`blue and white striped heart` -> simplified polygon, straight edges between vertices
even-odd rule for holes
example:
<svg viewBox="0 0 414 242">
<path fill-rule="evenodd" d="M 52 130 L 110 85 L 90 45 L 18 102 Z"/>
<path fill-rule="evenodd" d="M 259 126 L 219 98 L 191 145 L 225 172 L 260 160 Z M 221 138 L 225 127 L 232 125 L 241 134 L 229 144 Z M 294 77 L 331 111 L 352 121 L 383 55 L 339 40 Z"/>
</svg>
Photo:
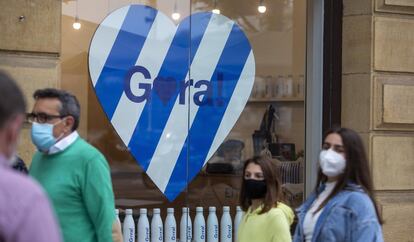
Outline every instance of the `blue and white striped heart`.
<svg viewBox="0 0 414 242">
<path fill-rule="evenodd" d="M 253 53 L 247 37 L 236 23 L 224 16 L 206 12 L 196 13 L 186 18 L 177 26 L 161 12 L 151 7 L 140 5 L 129 5 L 113 12 L 100 24 L 93 37 L 89 52 L 89 71 L 96 94 L 108 118 L 119 135 L 139 164 L 170 201 L 174 200 L 179 194 L 197 174 L 221 144 L 236 122 L 246 103 L 254 83 L 255 65 Z"/>
</svg>

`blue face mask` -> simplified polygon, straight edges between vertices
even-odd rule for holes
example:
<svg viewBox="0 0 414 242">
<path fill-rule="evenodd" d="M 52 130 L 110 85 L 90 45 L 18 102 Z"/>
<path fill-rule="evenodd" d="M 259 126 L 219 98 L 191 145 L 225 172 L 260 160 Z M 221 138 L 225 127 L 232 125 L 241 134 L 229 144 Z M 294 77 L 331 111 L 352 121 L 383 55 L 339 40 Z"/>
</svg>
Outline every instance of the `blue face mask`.
<svg viewBox="0 0 414 242">
<path fill-rule="evenodd" d="M 53 135 L 53 129 L 54 125 L 46 123 L 42 124 L 35 122 L 32 123 L 31 135 L 32 141 L 34 144 L 38 149 L 39 150 L 43 152 L 47 152 L 56 142 L 57 140 Z"/>
</svg>

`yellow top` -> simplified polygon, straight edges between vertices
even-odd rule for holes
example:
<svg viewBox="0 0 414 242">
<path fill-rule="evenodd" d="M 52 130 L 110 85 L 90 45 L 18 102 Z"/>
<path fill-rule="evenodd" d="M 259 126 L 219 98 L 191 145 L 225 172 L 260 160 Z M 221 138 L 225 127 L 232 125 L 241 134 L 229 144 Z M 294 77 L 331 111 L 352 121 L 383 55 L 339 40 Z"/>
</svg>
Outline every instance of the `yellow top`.
<svg viewBox="0 0 414 242">
<path fill-rule="evenodd" d="M 290 226 L 292 223 L 294 218 L 294 214 L 291 208 L 284 204 L 279 202 L 276 207 L 273 208 L 266 213 L 260 215 L 259 213 L 262 207 L 257 208 L 255 211 L 251 211 L 251 207 L 243 216 L 238 229 L 238 242 L 291 242 L 292 240 L 290 232 Z"/>
</svg>

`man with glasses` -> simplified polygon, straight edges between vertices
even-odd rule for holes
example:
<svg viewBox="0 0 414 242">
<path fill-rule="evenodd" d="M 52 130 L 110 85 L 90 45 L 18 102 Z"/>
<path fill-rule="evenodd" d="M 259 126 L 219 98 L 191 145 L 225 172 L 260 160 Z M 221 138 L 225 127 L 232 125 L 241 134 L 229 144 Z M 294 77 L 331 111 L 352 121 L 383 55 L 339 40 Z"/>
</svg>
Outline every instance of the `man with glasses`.
<svg viewBox="0 0 414 242">
<path fill-rule="evenodd" d="M 34 96 L 35 102 L 32 112 L 26 116 L 32 124 L 31 134 L 33 142 L 38 149 L 33 158 L 29 173 L 41 183 L 49 195 L 52 201 L 61 226 L 65 242 L 96 242 L 112 241 L 112 227 L 115 221 L 114 200 L 109 166 L 103 155 L 95 148 L 81 138 L 76 130 L 79 126 L 80 112 L 80 107 L 76 97 L 66 91 L 49 88 L 35 91 Z"/>
<path fill-rule="evenodd" d="M 43 242 L 47 241 L 52 242 L 61 242 L 60 232 L 47 197 L 41 187 L 30 178 L 11 169 L 12 162 L 15 158 L 16 148 L 18 143 L 20 132 L 24 118 L 24 114 L 26 107 L 22 92 L 10 77 L 0 70 L 0 176 L 0 241 L 5 242 Z"/>
</svg>

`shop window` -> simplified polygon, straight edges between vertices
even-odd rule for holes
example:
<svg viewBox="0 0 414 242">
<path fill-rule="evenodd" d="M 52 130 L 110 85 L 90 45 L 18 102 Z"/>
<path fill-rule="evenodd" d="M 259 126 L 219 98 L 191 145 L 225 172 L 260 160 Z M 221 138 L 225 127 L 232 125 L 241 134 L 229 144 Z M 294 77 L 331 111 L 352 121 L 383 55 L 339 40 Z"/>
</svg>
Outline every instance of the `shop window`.
<svg viewBox="0 0 414 242">
<path fill-rule="evenodd" d="M 209 206 L 215 206 L 220 215 L 224 206 L 231 206 L 231 215 L 235 214 L 242 176 L 243 161 L 256 155 L 269 155 L 278 166 L 284 192 L 288 204 L 295 208 L 302 202 L 304 185 L 305 107 L 306 1 L 287 0 L 263 1 L 266 5 L 266 12 L 260 13 L 255 2 L 248 0 L 237 0 L 215 1 L 205 0 L 183 1 L 147 1 L 109 0 L 106 5 L 99 0 L 69 0 L 62 3 L 62 53 L 61 57 L 62 87 L 75 93 L 80 99 L 82 110 L 80 133 L 91 143 L 104 153 L 110 165 L 117 207 L 122 209 L 131 208 L 138 214 L 138 208 L 160 208 L 164 219 L 168 207 L 174 207 L 179 214 L 183 206 L 190 206 L 191 217 L 195 215 L 195 206 L 205 207 L 205 217 Z M 168 184 L 160 188 L 162 182 L 154 182 L 154 176 L 148 176 L 149 162 L 137 161 L 141 151 L 146 153 L 144 142 L 155 142 L 145 135 L 135 137 L 137 143 L 125 142 L 121 127 L 110 123 L 115 111 L 102 104 L 102 97 L 97 96 L 96 86 L 91 68 L 90 50 L 92 39 L 98 27 L 107 16 L 130 4 L 146 5 L 162 13 L 175 25 L 188 20 L 188 32 L 182 31 L 183 45 L 188 44 L 188 51 L 178 64 L 172 57 L 169 72 L 175 72 L 170 68 L 182 68 L 185 73 L 181 80 L 176 80 L 177 102 L 187 108 L 178 120 L 184 120 L 185 131 L 177 131 L 174 126 L 157 154 L 167 157 L 181 155 L 171 151 L 179 141 L 187 150 L 184 155 L 185 162 L 178 174 L 174 174 L 178 188 L 171 187 L 173 195 L 166 195 Z M 193 48 L 194 38 L 202 37 L 205 30 L 200 27 L 205 17 L 197 20 L 198 13 L 210 13 L 214 8 L 219 9 L 220 14 L 239 27 L 250 45 L 254 58 L 253 84 L 240 111 L 235 120 L 223 118 L 224 122 L 211 120 L 217 127 L 213 130 L 192 129 L 200 106 L 211 105 L 211 110 L 206 112 L 204 117 L 215 110 L 213 106 L 217 105 L 223 114 L 231 113 L 233 106 L 221 103 L 220 95 L 228 89 L 227 77 L 233 78 L 232 65 L 244 57 L 243 64 L 249 61 L 249 52 L 239 52 L 229 53 L 226 60 L 230 64 L 217 72 L 213 66 L 211 78 L 196 79 L 201 73 L 213 65 L 219 65 L 216 61 L 205 59 L 195 67 L 190 64 L 192 58 L 200 51 Z M 165 92 L 169 82 L 163 79 L 154 82 L 155 76 L 148 78 L 162 103 L 168 103 L 173 94 Z M 150 106 L 146 124 L 147 136 L 153 131 L 159 135 L 163 134 L 155 124 L 164 113 L 156 113 L 155 106 Z M 200 149 L 204 152 L 203 164 L 194 171 L 193 160 L 200 162 Z M 217 86 L 210 94 L 208 80 L 217 79 Z M 158 60 L 150 56 L 141 61 L 149 65 Z M 142 90 L 129 90 L 134 97 L 142 96 Z M 205 53 L 225 55 L 211 47 Z M 81 27 L 75 30 L 73 26 L 75 19 L 79 19 Z M 130 120 L 129 113 L 117 117 L 121 120 Z M 158 165 L 156 169 L 171 169 L 171 177 L 174 169 Z M 106 57 L 103 53 L 97 62 L 105 62 Z M 156 15 L 149 14 L 147 18 L 151 21 Z M 226 31 L 224 25 L 216 31 Z M 175 42 L 167 36 L 164 41 Z M 219 143 L 213 139 L 222 136 Z M 121 77 L 113 81 L 125 81 Z M 163 39 L 155 37 L 154 42 Z M 203 146 L 208 140 L 208 147 Z M 181 140 L 184 132 L 185 140 Z"/>
</svg>

